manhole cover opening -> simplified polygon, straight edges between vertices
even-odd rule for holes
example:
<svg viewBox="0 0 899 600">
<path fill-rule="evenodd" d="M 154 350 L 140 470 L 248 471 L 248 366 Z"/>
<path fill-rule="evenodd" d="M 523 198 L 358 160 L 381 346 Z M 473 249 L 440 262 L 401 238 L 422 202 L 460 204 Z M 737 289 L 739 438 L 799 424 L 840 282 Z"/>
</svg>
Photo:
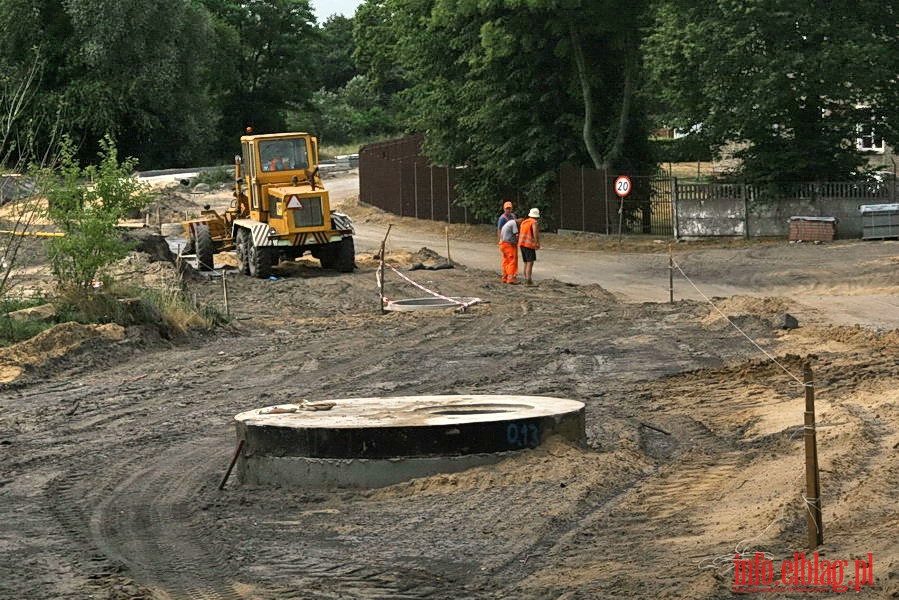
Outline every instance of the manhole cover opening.
<svg viewBox="0 0 899 600">
<path fill-rule="evenodd" d="M 447 409 L 443 410 L 438 410 L 432 411 L 432 414 L 452 416 L 453 415 L 467 415 L 490 414 L 495 414 L 512 412 L 511 410 L 495 409 Z"/>
<path fill-rule="evenodd" d="M 467 297 L 455 297 L 441 298 L 429 297 L 427 298 L 419 298 L 395 300 L 391 300 L 385 304 L 384 309 L 390 311 L 414 311 L 437 310 L 467 306 L 481 302 L 481 298 Z"/>
<path fill-rule="evenodd" d="M 428 406 L 415 409 L 418 412 L 426 412 L 430 414 L 451 416 L 454 415 L 467 415 L 496 414 L 509 413 L 533 409 L 533 405 L 521 404 L 467 404 L 463 405 Z"/>
</svg>

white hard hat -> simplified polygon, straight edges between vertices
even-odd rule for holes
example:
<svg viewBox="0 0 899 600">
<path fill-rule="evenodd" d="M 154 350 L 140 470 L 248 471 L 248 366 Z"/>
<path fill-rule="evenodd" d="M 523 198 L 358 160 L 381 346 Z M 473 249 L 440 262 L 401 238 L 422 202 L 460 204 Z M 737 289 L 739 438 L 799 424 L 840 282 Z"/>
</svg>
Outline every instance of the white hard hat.
<svg viewBox="0 0 899 600">
<path fill-rule="evenodd" d="M 528 214 L 529 218 L 540 218 L 540 212 L 538 208 L 531 208 Z"/>
</svg>

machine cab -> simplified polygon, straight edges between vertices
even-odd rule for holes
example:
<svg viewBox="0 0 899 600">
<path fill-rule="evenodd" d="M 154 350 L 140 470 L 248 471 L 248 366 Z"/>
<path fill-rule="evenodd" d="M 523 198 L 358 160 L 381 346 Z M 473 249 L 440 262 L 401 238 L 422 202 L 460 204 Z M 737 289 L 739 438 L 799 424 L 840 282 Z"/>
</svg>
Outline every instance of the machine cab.
<svg viewBox="0 0 899 600">
<path fill-rule="evenodd" d="M 296 259 L 309 251 L 326 268 L 335 268 L 343 272 L 351 272 L 355 266 L 352 220 L 348 216 L 330 210 L 329 195 L 318 174 L 318 150 L 316 138 L 308 133 L 276 133 L 241 136 L 241 155 L 235 157 L 235 206 L 231 222 L 233 243 L 241 272 L 258 277 L 267 277 L 273 264 L 282 259 Z"/>
<path fill-rule="evenodd" d="M 316 169 L 318 165 L 318 151 L 316 138 L 307 133 L 279 133 L 275 134 L 246 135 L 241 138 L 242 154 L 242 173 L 245 177 L 251 218 L 272 224 L 281 233 L 292 232 L 298 228 L 314 226 L 323 227 L 329 226 L 327 192 L 323 190 L 319 182 L 316 186 Z M 304 214 L 319 211 L 317 218 L 293 214 L 294 210 L 299 210 Z"/>
<path fill-rule="evenodd" d="M 258 146 L 260 161 L 260 171 L 265 172 L 291 170 L 305 170 L 309 168 L 309 150 L 307 146 L 307 138 L 260 140 Z"/>
<path fill-rule="evenodd" d="M 313 170 L 318 164 L 318 150 L 316 138 L 306 133 L 280 133 L 276 134 L 249 135 L 241 137 L 242 162 L 250 177 L 260 177 L 269 182 L 287 182 L 297 175 L 301 181 L 307 178 L 305 172 Z M 286 174 L 282 171 L 299 171 L 299 173 Z"/>
</svg>

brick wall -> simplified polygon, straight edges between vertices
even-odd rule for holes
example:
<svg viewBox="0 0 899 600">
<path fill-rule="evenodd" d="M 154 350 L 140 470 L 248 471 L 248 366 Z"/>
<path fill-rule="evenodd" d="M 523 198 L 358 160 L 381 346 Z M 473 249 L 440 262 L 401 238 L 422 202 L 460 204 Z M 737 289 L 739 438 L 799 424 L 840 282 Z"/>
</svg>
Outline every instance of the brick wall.
<svg viewBox="0 0 899 600">
<path fill-rule="evenodd" d="M 828 242 L 833 241 L 836 233 L 836 223 L 834 222 L 794 219 L 790 221 L 789 236 L 789 241 L 815 241 Z"/>
</svg>

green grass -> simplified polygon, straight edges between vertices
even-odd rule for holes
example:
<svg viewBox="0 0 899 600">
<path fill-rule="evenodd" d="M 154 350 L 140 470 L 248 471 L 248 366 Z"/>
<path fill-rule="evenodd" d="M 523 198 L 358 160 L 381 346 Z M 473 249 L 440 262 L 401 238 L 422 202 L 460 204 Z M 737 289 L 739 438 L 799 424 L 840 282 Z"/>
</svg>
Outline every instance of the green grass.
<svg viewBox="0 0 899 600">
<path fill-rule="evenodd" d="M 66 315 L 66 319 L 86 323 L 116 323 L 123 326 L 134 325 L 149 325 L 157 327 L 163 336 L 169 338 L 181 336 L 194 329 L 209 330 L 226 321 L 212 306 L 193 304 L 175 283 L 160 289 L 146 289 L 110 282 L 100 290 L 81 290 L 66 295 L 61 304 L 64 308 L 59 312 Z"/>
<path fill-rule="evenodd" d="M 195 179 L 195 183 L 204 183 L 212 186 L 216 186 L 225 183 L 232 183 L 234 179 L 233 173 L 233 169 L 229 167 L 216 167 L 216 168 L 201 170 Z"/>
<path fill-rule="evenodd" d="M 0 300 L 0 347 L 6 347 L 30 338 L 52 327 L 56 323 L 36 320 L 17 321 L 9 317 L 8 313 L 45 304 L 48 300 L 40 298 L 23 300 L 15 299 L 6 299 Z"/>
<path fill-rule="evenodd" d="M 678 179 L 680 183 L 705 183 L 711 181 L 717 175 L 713 162 L 687 162 L 683 163 L 661 163 L 659 166 L 662 172 Z"/>
<path fill-rule="evenodd" d="M 352 154 L 357 154 L 362 146 L 369 142 L 364 141 L 337 145 L 322 145 L 319 150 L 320 160 L 324 161 L 333 159 L 337 156 Z"/>
<path fill-rule="evenodd" d="M 45 298 L 26 300 L 8 299 L 0 300 L 0 347 L 6 347 L 29 339 L 59 323 L 72 321 L 84 324 L 116 323 L 123 326 L 140 325 L 156 327 L 162 336 L 170 339 L 180 337 L 194 330 L 210 330 L 227 322 L 224 316 L 214 306 L 192 302 L 177 286 L 154 290 L 120 285 L 113 282 L 109 282 L 101 289 L 71 290 L 63 293 L 53 301 L 56 309 L 54 317 L 48 320 L 33 320 L 17 321 L 7 316 L 10 312 L 41 305 L 52 300 Z"/>
<path fill-rule="evenodd" d="M 158 316 L 156 320 L 162 334 L 169 338 L 185 335 L 192 330 L 210 330 L 227 322 L 225 316 L 213 306 L 208 304 L 194 304 L 176 287 L 172 286 L 166 289 L 150 290 L 142 290 L 142 298 Z"/>
</svg>

